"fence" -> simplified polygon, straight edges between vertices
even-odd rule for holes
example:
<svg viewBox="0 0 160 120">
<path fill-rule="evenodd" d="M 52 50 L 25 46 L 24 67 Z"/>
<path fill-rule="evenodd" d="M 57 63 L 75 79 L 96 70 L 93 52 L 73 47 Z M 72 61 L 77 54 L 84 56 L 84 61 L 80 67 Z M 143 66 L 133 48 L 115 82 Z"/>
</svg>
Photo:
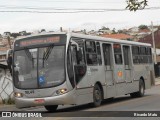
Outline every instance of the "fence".
<svg viewBox="0 0 160 120">
<path fill-rule="evenodd" d="M 1 103 L 5 103 L 9 101 L 9 100 L 13 100 L 13 87 L 12 78 L 10 73 L 8 69 L 6 69 L 0 68 L 0 99 Z"/>
</svg>

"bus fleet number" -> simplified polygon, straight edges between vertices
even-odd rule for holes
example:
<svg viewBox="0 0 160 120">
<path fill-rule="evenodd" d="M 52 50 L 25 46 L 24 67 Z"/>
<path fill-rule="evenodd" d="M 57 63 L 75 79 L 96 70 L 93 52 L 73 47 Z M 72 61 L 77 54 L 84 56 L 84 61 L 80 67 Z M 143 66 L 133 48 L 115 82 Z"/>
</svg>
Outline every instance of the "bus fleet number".
<svg viewBox="0 0 160 120">
<path fill-rule="evenodd" d="M 31 91 L 25 91 L 25 94 L 34 94 L 34 90 L 29 90 Z"/>
</svg>

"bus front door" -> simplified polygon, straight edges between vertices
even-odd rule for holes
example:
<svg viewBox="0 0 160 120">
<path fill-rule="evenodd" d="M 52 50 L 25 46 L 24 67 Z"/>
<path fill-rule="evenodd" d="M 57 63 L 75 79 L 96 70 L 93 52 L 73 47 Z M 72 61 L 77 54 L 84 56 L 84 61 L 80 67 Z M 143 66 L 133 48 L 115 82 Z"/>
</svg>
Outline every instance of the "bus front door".
<svg viewBox="0 0 160 120">
<path fill-rule="evenodd" d="M 102 44 L 103 50 L 104 61 L 105 67 L 104 65 L 105 69 L 104 67 L 105 73 L 106 87 L 106 97 L 108 98 L 116 96 L 116 92 L 114 83 L 113 68 L 113 52 L 111 48 L 112 48 L 111 45 L 112 44 L 108 44 L 104 43 Z"/>
</svg>

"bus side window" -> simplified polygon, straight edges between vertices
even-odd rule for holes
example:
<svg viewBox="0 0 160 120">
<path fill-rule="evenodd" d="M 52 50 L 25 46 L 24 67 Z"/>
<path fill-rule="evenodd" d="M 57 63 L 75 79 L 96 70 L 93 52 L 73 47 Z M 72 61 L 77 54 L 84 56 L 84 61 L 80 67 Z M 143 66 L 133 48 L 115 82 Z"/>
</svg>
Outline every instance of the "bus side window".
<svg viewBox="0 0 160 120">
<path fill-rule="evenodd" d="M 147 51 L 148 63 L 152 63 L 152 52 L 151 48 L 147 48 Z"/>
<path fill-rule="evenodd" d="M 124 57 L 124 61 L 125 65 L 129 65 L 129 46 L 123 46 Z"/>
<path fill-rule="evenodd" d="M 95 42 L 93 41 L 86 41 L 86 54 L 87 64 L 90 65 L 97 65 L 97 56 Z"/>
<path fill-rule="evenodd" d="M 103 44 L 102 47 L 103 45 L 103 50 L 104 58 L 104 62 L 106 66 L 110 66 L 111 64 L 111 57 L 110 59 L 111 55 L 110 56 L 111 49 L 111 45 L 109 44 Z"/>
<path fill-rule="evenodd" d="M 139 53 L 139 47 L 137 46 L 132 46 L 132 50 L 133 62 L 134 64 L 138 64 L 139 62 L 139 55 L 138 57 Z"/>
<path fill-rule="evenodd" d="M 145 59 L 146 49 L 145 47 L 139 47 L 140 51 L 139 53 L 141 54 L 139 54 L 140 58 L 140 63 L 145 63 Z"/>
<path fill-rule="evenodd" d="M 103 65 L 102 64 L 101 51 L 100 47 L 100 43 L 98 42 L 96 42 L 97 54 L 98 61 L 99 65 Z"/>
<path fill-rule="evenodd" d="M 115 61 L 116 64 L 122 64 L 123 63 L 122 58 L 121 45 L 119 44 L 114 44 L 113 47 L 114 47 L 114 51 Z"/>
</svg>

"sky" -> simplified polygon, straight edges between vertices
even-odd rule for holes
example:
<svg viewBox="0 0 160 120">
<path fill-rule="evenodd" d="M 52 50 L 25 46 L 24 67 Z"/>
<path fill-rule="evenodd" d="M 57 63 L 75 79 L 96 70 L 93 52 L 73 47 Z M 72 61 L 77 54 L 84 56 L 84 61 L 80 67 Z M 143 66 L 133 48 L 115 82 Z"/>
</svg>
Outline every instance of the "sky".
<svg viewBox="0 0 160 120">
<path fill-rule="evenodd" d="M 150 25 L 152 20 L 154 25 L 160 25 L 160 9 L 153 10 L 141 10 L 134 12 L 128 10 L 122 11 L 109 11 L 101 12 L 100 9 L 124 9 L 127 5 L 126 0 L 0 0 L 0 35 L 7 31 L 13 32 L 17 32 L 27 30 L 25 31 L 31 32 L 43 29 L 46 29 L 46 31 L 58 31 L 61 27 L 66 30 L 79 30 L 83 29 L 92 30 L 97 30 L 104 26 L 111 28 L 120 29 L 128 28 L 141 25 L 141 24 Z M 160 0 L 148 0 L 148 7 L 160 7 Z M 86 9 L 87 13 L 82 10 Z M 12 12 L 14 11 L 20 11 L 18 12 Z M 28 12 L 22 12 L 24 11 L 30 11 Z M 91 10 L 93 12 L 87 12 Z M 44 12 L 42 13 L 36 13 L 38 12 Z M 70 13 L 75 12 L 76 8 L 76 13 Z M 78 11 L 82 11 L 84 12 L 77 12 Z"/>
</svg>

